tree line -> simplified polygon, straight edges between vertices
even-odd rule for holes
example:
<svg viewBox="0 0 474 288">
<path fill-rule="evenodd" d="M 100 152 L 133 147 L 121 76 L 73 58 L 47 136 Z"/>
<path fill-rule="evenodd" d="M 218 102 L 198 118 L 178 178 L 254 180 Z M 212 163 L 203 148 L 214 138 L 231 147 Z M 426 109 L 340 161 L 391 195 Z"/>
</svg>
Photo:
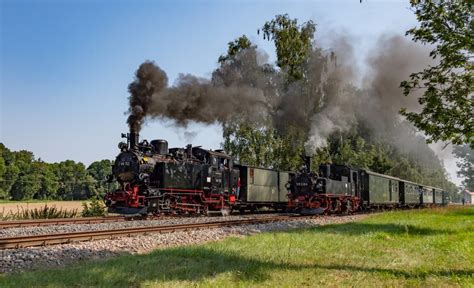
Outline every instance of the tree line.
<svg viewBox="0 0 474 288">
<path fill-rule="evenodd" d="M 111 184 L 106 182 L 106 176 L 112 173 L 112 161 L 108 160 L 95 161 L 87 167 L 83 163 L 67 160 L 57 163 L 46 163 L 40 159 L 36 159 L 33 153 L 25 150 L 15 151 L 11 151 L 2 143 L 0 143 L 0 199 L 11 200 L 49 199 L 60 200 L 82 200 L 87 199 L 105 194 L 108 189 L 112 189 Z"/>
</svg>

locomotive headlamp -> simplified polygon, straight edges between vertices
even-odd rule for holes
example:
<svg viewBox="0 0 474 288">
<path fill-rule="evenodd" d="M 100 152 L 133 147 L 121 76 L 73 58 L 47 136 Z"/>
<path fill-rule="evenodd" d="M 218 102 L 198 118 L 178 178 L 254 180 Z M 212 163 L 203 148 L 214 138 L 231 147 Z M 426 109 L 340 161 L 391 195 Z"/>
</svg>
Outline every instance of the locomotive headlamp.
<svg viewBox="0 0 474 288">
<path fill-rule="evenodd" d="M 118 147 L 121 151 L 126 149 L 127 148 L 127 144 L 123 142 L 120 142 L 118 145 Z"/>
</svg>

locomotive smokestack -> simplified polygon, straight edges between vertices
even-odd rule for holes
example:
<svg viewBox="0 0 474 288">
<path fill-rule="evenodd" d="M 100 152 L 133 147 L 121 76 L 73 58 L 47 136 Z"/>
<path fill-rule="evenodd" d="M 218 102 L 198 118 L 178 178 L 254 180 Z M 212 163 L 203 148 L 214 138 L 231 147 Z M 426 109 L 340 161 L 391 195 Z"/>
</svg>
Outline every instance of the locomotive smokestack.
<svg viewBox="0 0 474 288">
<path fill-rule="evenodd" d="M 132 131 L 131 130 L 129 135 L 130 145 L 130 149 L 136 149 L 138 148 L 139 138 L 139 133 Z"/>
<path fill-rule="evenodd" d="M 308 172 L 311 172 L 311 156 L 304 156 L 304 163 Z"/>
</svg>

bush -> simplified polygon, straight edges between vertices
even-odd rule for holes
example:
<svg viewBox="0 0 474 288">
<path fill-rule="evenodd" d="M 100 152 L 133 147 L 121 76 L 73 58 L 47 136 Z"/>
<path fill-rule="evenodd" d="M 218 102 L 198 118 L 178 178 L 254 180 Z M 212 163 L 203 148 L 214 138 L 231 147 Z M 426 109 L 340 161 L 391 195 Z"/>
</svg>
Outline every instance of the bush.
<svg viewBox="0 0 474 288">
<path fill-rule="evenodd" d="M 95 198 L 92 198 L 90 204 L 86 203 L 88 202 L 83 202 L 82 204 L 83 208 L 82 213 L 82 217 L 94 217 L 105 216 L 106 214 L 106 208 L 103 202 Z"/>
</svg>

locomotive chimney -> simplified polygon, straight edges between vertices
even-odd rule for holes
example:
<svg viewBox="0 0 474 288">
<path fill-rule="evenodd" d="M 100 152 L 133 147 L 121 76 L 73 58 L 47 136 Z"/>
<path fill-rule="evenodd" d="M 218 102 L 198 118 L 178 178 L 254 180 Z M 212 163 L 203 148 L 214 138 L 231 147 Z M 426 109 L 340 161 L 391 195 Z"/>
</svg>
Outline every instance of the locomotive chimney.
<svg viewBox="0 0 474 288">
<path fill-rule="evenodd" d="M 134 150 L 138 149 L 139 138 L 139 134 L 137 132 L 131 131 L 130 132 L 129 136 L 130 144 L 130 149 L 134 149 Z"/>
<path fill-rule="evenodd" d="M 311 172 L 311 156 L 304 156 L 304 163 L 308 172 Z"/>
</svg>

